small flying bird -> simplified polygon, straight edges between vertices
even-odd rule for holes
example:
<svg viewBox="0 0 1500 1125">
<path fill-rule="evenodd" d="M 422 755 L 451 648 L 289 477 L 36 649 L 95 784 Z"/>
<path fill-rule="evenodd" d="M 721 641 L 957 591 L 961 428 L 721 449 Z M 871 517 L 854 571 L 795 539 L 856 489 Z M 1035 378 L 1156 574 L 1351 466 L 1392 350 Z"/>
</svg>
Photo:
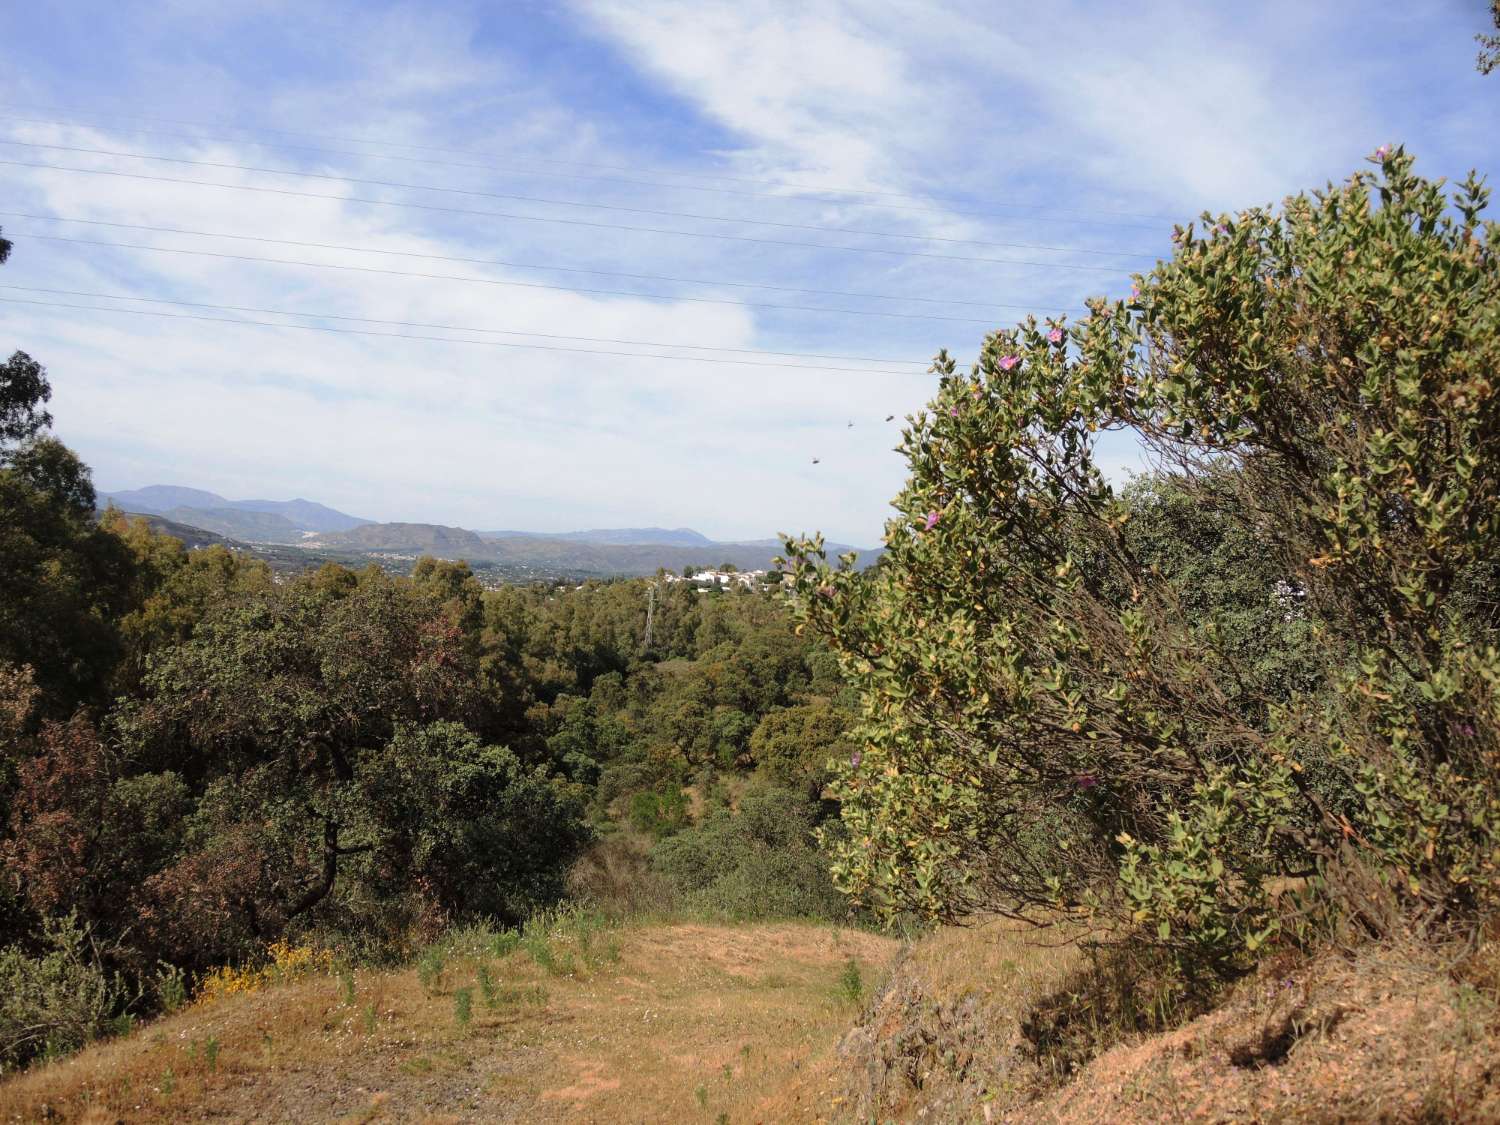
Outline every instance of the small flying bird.
<svg viewBox="0 0 1500 1125">
<path fill-rule="evenodd" d="M 847 428 L 852 428 L 854 424 L 852 420 L 847 423 Z"/>
<path fill-rule="evenodd" d="M 816 458 L 812 458 L 812 464 L 819 464 L 821 459 L 814 457 Z"/>
<path fill-rule="evenodd" d="M 888 414 L 885 419 L 886 423 L 891 421 L 894 420 L 895 416 L 894 414 Z"/>
</svg>

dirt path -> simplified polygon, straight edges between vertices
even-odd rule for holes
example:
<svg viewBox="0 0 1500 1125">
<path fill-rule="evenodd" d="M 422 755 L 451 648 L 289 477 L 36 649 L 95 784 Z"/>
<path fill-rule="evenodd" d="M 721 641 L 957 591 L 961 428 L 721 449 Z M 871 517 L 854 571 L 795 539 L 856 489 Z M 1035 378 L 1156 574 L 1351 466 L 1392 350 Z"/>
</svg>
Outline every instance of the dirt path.
<svg viewBox="0 0 1500 1125">
<path fill-rule="evenodd" d="M 191 1009 L 71 1059 L 0 1085 L 0 1120 L 349 1122 L 452 1121 L 601 1122 L 756 1121 L 774 1104 L 776 1120 L 814 1120 L 837 1113 L 818 1092 L 825 1059 L 857 1011 L 840 982 L 851 957 L 867 983 L 894 957 L 896 942 L 872 934 L 792 924 L 733 927 L 686 925 L 617 931 L 603 939 L 605 952 L 546 970 L 524 952 L 452 959 L 438 984 L 425 989 L 416 972 L 355 974 L 352 1004 L 336 979 L 315 978 Z M 477 976 L 482 965 L 490 975 L 495 1004 L 485 1005 Z M 470 1019 L 460 1019 L 463 989 L 469 989 Z"/>
</svg>

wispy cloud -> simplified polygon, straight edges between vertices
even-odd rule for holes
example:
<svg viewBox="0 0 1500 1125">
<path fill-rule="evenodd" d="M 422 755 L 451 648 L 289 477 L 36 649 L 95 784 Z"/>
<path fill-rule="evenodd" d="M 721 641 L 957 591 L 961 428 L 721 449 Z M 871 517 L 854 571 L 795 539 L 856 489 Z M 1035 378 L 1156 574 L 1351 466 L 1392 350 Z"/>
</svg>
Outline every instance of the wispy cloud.
<svg viewBox="0 0 1500 1125">
<path fill-rule="evenodd" d="M 0 210 L 400 251 L 405 257 L 0 218 L 18 248 L 0 283 L 408 322 L 761 350 L 919 358 L 946 344 L 962 357 L 1021 305 L 1049 313 L 1128 286 L 1127 274 L 1166 247 L 1167 216 L 1264 201 L 1345 173 L 1379 140 L 1408 139 L 1442 172 L 1495 163 L 1500 95 L 1470 81 L 1466 12 L 1435 0 L 1410 14 L 1339 5 L 1206 10 L 1165 4 L 995 4 L 578 0 L 569 7 L 239 2 L 218 5 L 84 4 L 0 13 L 0 102 L 72 106 L 85 127 L 0 119 L 3 138 L 663 210 L 928 236 L 930 240 L 808 232 L 461 196 L 0 145 L 0 158 L 317 192 L 320 199 L 0 165 Z M 892 448 L 901 418 L 932 391 L 919 363 L 901 374 L 749 367 L 459 345 L 0 303 L 0 344 L 29 349 L 51 367 L 59 428 L 112 488 L 175 481 L 235 495 L 306 495 L 378 518 L 559 529 L 636 522 L 691 525 L 724 538 L 821 528 L 840 539 L 874 543 L 903 470 Z M 771 239 L 735 242 L 355 203 L 354 196 Z M 44 241 L 35 233 L 224 253 L 224 258 Z M 776 245 L 779 241 L 916 250 L 950 259 Z M 444 261 L 472 258 L 611 271 L 610 276 Z M 755 308 L 745 302 L 906 314 L 892 317 Z M 645 297 L 539 289 L 508 282 L 622 290 Z M 245 257 L 292 258 L 356 270 L 248 262 Z M 1062 249 L 1007 249 L 932 238 L 1025 243 Z M 116 303 L 0 290 L 0 298 Z M 210 129 L 109 113 L 218 123 Z M 1048 266 L 953 260 L 961 257 L 1015 258 Z M 470 282 L 362 270 L 470 276 Z M 323 327 L 400 330 L 324 319 Z M 784 184 L 860 189 L 830 195 Z"/>
</svg>

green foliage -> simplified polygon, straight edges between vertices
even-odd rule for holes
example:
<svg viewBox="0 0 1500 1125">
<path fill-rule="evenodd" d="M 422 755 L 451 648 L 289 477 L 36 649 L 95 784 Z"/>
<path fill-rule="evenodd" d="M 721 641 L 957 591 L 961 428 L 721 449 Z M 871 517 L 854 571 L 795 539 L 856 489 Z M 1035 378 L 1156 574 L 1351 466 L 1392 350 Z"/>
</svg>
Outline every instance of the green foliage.
<svg viewBox="0 0 1500 1125">
<path fill-rule="evenodd" d="M 117 1016 L 135 999 L 120 978 L 104 970 L 87 931 L 71 916 L 45 921 L 41 932 L 45 950 L 34 956 L 16 946 L 0 949 L 0 1069 L 18 1066 L 37 1056 L 63 1054 L 111 1031 Z"/>
<path fill-rule="evenodd" d="M 749 741 L 750 755 L 759 771 L 774 784 L 790 787 L 803 786 L 816 795 L 829 777 L 829 762 L 849 758 L 856 748 L 849 736 L 851 716 L 827 697 L 815 696 L 802 703 L 769 712 L 756 727 Z"/>
<path fill-rule="evenodd" d="M 854 958 L 850 957 L 846 961 L 839 978 L 838 986 L 841 997 L 851 1004 L 858 1004 L 863 1000 L 865 989 L 859 964 Z"/>
<path fill-rule="evenodd" d="M 454 991 L 454 1010 L 455 1022 L 461 1030 L 468 1027 L 472 1020 L 472 1008 L 473 990 L 469 987 L 463 987 Z"/>
<path fill-rule="evenodd" d="M 775 788 L 761 788 L 745 793 L 738 810 L 720 809 L 705 817 L 700 825 L 663 841 L 653 855 L 653 868 L 666 879 L 686 910 L 737 921 L 780 918 L 838 919 L 848 914 L 847 903 L 834 887 L 828 873 L 828 860 L 813 839 L 819 808 L 797 792 Z"/>
<path fill-rule="evenodd" d="M 1473 594 L 1500 546 L 1500 276 L 1497 228 L 1479 221 L 1487 192 L 1472 177 L 1447 198 L 1400 149 L 1376 154 L 1380 171 L 1314 195 L 1177 230 L 1175 255 L 1141 279 L 1131 300 L 1095 303 L 1079 325 L 1033 321 L 989 337 L 970 376 L 939 355 L 940 394 L 903 436 L 910 474 L 880 564 L 864 575 L 825 564 L 818 540 L 791 545 L 799 612 L 832 643 L 863 693 L 862 749 L 835 783 L 847 830 L 834 870 L 840 885 L 877 909 L 939 916 L 1066 907 L 1126 922 L 1187 957 L 1223 966 L 1263 947 L 1284 922 L 1275 886 L 1307 878 L 1306 900 L 1372 934 L 1417 917 L 1470 920 L 1493 908 L 1500 885 L 1496 619 Z M 1132 429 L 1174 469 L 1168 478 L 1120 493 L 1103 478 L 1094 455 L 1098 433 Z"/>
<path fill-rule="evenodd" d="M 426 949 L 418 959 L 417 966 L 419 980 L 424 990 L 430 995 L 435 993 L 440 989 L 446 965 L 446 960 L 443 950 L 436 945 Z"/>
<path fill-rule="evenodd" d="M 163 1012 L 172 1013 L 184 1006 L 188 999 L 189 991 L 186 973 L 178 967 L 162 962 L 155 975 L 154 990 L 158 1004 Z"/>
<path fill-rule="evenodd" d="M 689 803 L 681 785 L 663 781 L 656 789 L 636 793 L 632 796 L 630 804 L 630 821 L 639 831 L 646 832 L 659 839 L 668 837 L 685 827 L 689 820 Z"/>
<path fill-rule="evenodd" d="M 487 1008 L 493 1009 L 497 1006 L 498 1000 L 497 989 L 492 975 L 487 965 L 481 963 L 476 970 L 476 977 L 481 996 Z"/>
</svg>

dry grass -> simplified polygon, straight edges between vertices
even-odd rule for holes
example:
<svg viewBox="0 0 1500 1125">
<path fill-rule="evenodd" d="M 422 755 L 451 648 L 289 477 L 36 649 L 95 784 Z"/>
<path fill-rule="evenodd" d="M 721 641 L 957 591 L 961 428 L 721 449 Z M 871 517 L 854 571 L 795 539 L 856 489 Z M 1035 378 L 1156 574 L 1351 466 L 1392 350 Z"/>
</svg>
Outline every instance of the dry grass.
<svg viewBox="0 0 1500 1125">
<path fill-rule="evenodd" d="M 1170 1032 L 1120 1046 L 1103 1054 L 1059 1092 L 1008 1117 L 1015 1122 L 1102 1123 L 1201 1121 L 1396 1122 L 1500 1122 L 1500 1016 L 1492 967 L 1479 974 L 1478 987 L 1455 973 L 1454 951 L 1439 946 L 1369 946 L 1350 958 L 1330 953 L 1301 964 L 1274 965 L 1244 984 L 1213 1011 Z"/>
<path fill-rule="evenodd" d="M 336 978 L 309 978 L 191 1008 L 121 1039 L 0 1084 L 0 1120 L 169 1121 L 216 1118 L 251 1121 L 950 1121 L 1090 1123 L 1204 1121 L 1500 1121 L 1500 957 L 1492 945 L 1465 961 L 1443 949 L 1368 947 L 1356 955 L 1273 962 L 1225 995 L 1214 1010 L 1154 1035 L 1133 1030 L 1108 1004 L 1062 1007 L 1066 1030 L 1094 1049 L 1069 1055 L 1069 1070 L 1058 1073 L 1055 1043 L 1039 1041 L 1038 1023 L 1055 1032 L 1060 1000 L 1099 980 L 1099 969 L 1061 934 L 993 923 L 938 932 L 903 950 L 890 938 L 811 925 L 646 925 L 594 935 L 590 958 L 577 937 L 554 937 L 550 972 L 521 946 L 502 958 L 480 954 L 482 936 L 456 936 L 439 980 L 425 986 L 416 971 L 356 974 L 352 1004 Z M 458 989 L 473 989 L 473 1021 L 461 1027 L 454 1009 Z M 860 1005 L 846 991 L 851 957 L 868 992 Z M 483 1004 L 479 966 L 487 967 L 498 1006 Z"/>
<path fill-rule="evenodd" d="M 354 1003 L 344 1003 L 338 979 L 319 977 L 198 1006 L 0 1085 L 0 1120 L 167 1121 L 212 1118 L 252 1121 L 702 1121 L 762 1119 L 760 1107 L 825 1056 L 857 1010 L 839 991 L 840 974 L 852 956 L 868 980 L 896 954 L 895 941 L 860 932 L 789 924 L 735 927 L 682 925 L 612 931 L 593 940 L 618 940 L 620 957 L 567 973 L 547 972 L 520 948 L 502 959 L 466 954 L 449 958 L 437 987 L 425 989 L 416 971 L 355 973 Z M 455 1016 L 454 991 L 473 987 L 473 1020 L 462 1028 Z M 479 964 L 486 964 L 501 1004 L 488 1009 L 476 981 Z M 827 1108 L 808 1104 L 800 1117 L 812 1121 Z M 209 1039 L 218 1042 L 214 1067 L 207 1062 Z"/>
</svg>

